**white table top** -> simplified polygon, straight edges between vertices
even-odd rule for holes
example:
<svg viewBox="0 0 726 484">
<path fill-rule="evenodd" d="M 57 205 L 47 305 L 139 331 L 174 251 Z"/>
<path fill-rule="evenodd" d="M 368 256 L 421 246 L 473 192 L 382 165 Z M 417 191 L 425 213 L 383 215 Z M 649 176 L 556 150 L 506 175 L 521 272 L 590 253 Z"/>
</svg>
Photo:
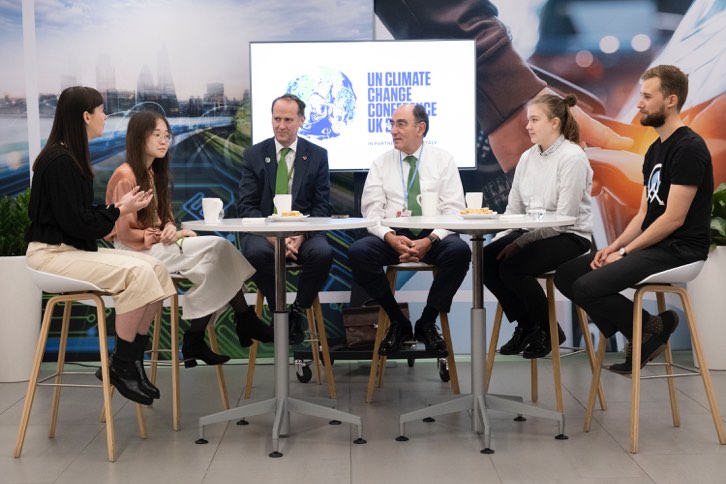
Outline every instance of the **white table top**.
<svg viewBox="0 0 726 484">
<path fill-rule="evenodd" d="M 576 221 L 575 217 L 547 214 L 539 221 L 528 215 L 500 215 L 494 218 L 478 219 L 465 219 L 456 215 L 446 215 L 430 217 L 416 216 L 410 217 L 388 218 L 384 219 L 380 222 L 386 226 L 395 228 L 426 229 L 440 228 L 466 234 L 484 234 L 509 229 L 551 227 L 571 225 Z"/>
<path fill-rule="evenodd" d="M 375 226 L 375 221 L 362 218 L 345 218 L 309 217 L 299 221 L 271 221 L 267 219 L 262 221 L 237 218 L 233 219 L 224 219 L 215 224 L 209 224 L 202 220 L 188 221 L 182 222 L 182 227 L 195 231 L 232 232 L 245 232 L 270 236 L 284 236 L 316 231 L 345 230 Z"/>
</svg>

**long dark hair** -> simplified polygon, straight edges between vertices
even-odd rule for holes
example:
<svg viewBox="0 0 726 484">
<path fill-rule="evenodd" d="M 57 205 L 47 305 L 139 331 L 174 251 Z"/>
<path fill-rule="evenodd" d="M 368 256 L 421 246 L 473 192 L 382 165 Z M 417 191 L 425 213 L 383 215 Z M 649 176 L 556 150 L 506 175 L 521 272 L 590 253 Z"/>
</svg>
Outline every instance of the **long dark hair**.
<svg viewBox="0 0 726 484">
<path fill-rule="evenodd" d="M 571 112 L 569 107 L 574 107 L 577 103 L 577 99 L 575 95 L 569 94 L 562 98 L 558 96 L 549 94 L 544 94 L 529 101 L 527 105 L 539 104 L 543 106 L 545 112 L 550 120 L 556 118 L 560 119 L 560 133 L 568 140 L 576 144 L 580 144 L 579 126 Z"/>
<path fill-rule="evenodd" d="M 141 111 L 132 115 L 127 126 L 126 143 L 126 161 L 130 166 L 141 190 L 149 190 L 153 185 L 155 192 L 153 203 L 138 212 L 139 221 L 147 227 L 155 226 L 157 214 L 163 228 L 166 223 L 173 221 L 170 196 L 172 181 L 169 166 L 169 149 L 163 158 L 155 158 L 150 167 L 153 171 L 153 181 L 145 164 L 145 148 L 147 139 L 156 128 L 157 120 L 163 120 L 171 134 L 171 130 L 167 120 L 162 114 L 152 111 Z"/>
<path fill-rule="evenodd" d="M 88 136 L 83 116 L 84 112 L 93 113 L 95 109 L 103 104 L 103 98 L 99 91 L 89 87 L 75 86 L 64 89 L 58 99 L 56 110 L 51 130 L 46 145 L 40 152 L 33 166 L 34 170 L 38 159 L 42 158 L 49 150 L 61 144 L 69 150 L 82 175 L 87 178 L 93 179 L 94 175 L 92 170 Z"/>
</svg>

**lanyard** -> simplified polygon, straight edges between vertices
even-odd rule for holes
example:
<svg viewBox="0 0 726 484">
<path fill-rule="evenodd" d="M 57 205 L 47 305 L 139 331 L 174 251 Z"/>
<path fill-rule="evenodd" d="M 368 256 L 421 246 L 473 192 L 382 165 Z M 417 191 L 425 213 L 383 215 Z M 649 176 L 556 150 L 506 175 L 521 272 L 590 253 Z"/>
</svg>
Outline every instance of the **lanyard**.
<svg viewBox="0 0 726 484">
<path fill-rule="evenodd" d="M 423 156 L 423 149 L 424 145 L 422 144 L 421 150 L 417 159 L 414 171 L 408 186 L 406 186 L 406 182 L 403 170 L 403 159 L 402 154 L 403 153 L 399 152 L 399 159 L 401 176 L 403 196 L 403 209 L 406 210 L 408 209 L 407 205 L 408 201 L 408 195 L 417 175 L 419 164 Z"/>
</svg>

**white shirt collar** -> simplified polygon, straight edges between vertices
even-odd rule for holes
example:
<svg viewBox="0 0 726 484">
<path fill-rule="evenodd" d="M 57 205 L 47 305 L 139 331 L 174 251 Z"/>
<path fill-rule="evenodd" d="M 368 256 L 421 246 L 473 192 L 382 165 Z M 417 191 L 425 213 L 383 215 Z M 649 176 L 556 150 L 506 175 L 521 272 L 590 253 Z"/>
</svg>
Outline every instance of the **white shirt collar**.
<svg viewBox="0 0 726 484">
<path fill-rule="evenodd" d="M 561 134 L 550 147 L 543 151 L 539 145 L 538 144 L 539 151 L 539 155 L 545 157 L 551 154 L 557 150 L 562 144 L 564 141 L 564 135 Z"/>
<path fill-rule="evenodd" d="M 423 143 L 422 143 L 417 150 L 410 154 L 410 155 L 404 152 L 399 150 L 400 158 L 402 160 L 406 158 L 408 156 L 414 156 L 418 161 L 420 158 L 421 152 L 423 148 Z"/>
<path fill-rule="evenodd" d="M 279 154 L 280 150 L 284 148 L 282 144 L 275 138 L 274 137 L 274 141 L 276 149 L 275 154 Z M 298 139 L 296 136 L 296 138 L 293 142 L 289 147 L 292 151 L 293 153 L 297 153 L 297 149 Z"/>
</svg>

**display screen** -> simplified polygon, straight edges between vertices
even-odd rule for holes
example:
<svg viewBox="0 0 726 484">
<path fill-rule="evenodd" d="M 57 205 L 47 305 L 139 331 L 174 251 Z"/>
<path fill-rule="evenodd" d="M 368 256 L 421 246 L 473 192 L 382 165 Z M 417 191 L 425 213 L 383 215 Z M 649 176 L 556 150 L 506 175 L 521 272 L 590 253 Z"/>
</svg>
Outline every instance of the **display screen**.
<svg viewBox="0 0 726 484">
<path fill-rule="evenodd" d="M 398 106 L 405 103 L 419 103 L 424 105 L 430 118 L 429 132 L 424 139 L 425 143 L 438 146 L 452 154 L 460 168 L 474 168 L 476 148 L 475 99 L 475 46 L 473 40 L 438 40 L 432 41 L 278 42 L 272 43 L 254 42 L 250 44 L 252 120 L 252 136 L 254 144 L 273 136 L 271 121 L 271 102 L 284 93 L 294 93 L 306 103 L 305 121 L 297 134 L 327 149 L 331 170 L 367 170 L 374 159 L 393 146 L 387 121 Z"/>
</svg>

